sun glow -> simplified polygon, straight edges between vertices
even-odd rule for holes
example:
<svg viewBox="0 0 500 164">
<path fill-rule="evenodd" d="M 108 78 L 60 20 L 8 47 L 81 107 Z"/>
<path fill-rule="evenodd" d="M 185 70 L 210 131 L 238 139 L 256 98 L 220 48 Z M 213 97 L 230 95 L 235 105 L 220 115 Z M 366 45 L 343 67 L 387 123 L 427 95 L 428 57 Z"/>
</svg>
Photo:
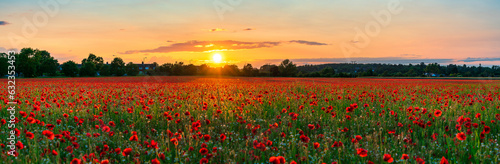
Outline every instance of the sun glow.
<svg viewBox="0 0 500 164">
<path fill-rule="evenodd" d="M 219 54 L 214 54 L 212 58 L 213 58 L 213 62 L 216 63 L 221 63 L 222 61 L 222 56 Z"/>
</svg>

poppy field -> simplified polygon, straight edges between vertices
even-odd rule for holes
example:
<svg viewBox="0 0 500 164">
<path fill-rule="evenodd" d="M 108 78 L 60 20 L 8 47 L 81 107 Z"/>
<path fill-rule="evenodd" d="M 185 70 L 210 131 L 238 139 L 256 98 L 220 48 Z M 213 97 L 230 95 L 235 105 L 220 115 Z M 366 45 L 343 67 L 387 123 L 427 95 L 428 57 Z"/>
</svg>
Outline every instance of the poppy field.
<svg viewBox="0 0 500 164">
<path fill-rule="evenodd" d="M 2 81 L 0 113 L 0 137 L 1 163 L 272 163 L 276 164 L 311 163 L 500 163 L 500 82 L 493 80 L 453 80 L 381 79 L 277 78 L 226 78 L 204 77 L 112 77 L 108 78 L 69 78 L 17 79 L 17 98 L 15 128 L 8 128 L 9 117 L 6 80 Z M 8 139 L 12 129 L 16 134 L 16 151 L 14 156 L 9 155 Z"/>
</svg>

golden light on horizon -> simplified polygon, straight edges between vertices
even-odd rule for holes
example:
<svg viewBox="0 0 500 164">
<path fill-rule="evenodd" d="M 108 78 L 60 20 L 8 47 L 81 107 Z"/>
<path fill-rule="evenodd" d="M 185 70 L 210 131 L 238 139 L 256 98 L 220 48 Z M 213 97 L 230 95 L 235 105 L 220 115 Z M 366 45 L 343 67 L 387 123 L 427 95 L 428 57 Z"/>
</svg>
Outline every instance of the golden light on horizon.
<svg viewBox="0 0 500 164">
<path fill-rule="evenodd" d="M 214 63 L 221 63 L 222 61 L 222 56 L 219 54 L 217 53 L 213 55 L 212 59 Z"/>
</svg>

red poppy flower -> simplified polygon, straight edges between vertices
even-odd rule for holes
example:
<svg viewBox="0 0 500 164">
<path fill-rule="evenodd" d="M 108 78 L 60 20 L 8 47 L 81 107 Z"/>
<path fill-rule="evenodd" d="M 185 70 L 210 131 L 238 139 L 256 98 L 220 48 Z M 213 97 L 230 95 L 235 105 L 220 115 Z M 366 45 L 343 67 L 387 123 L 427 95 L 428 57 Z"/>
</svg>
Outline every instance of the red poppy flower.
<svg viewBox="0 0 500 164">
<path fill-rule="evenodd" d="M 53 130 L 55 126 L 51 124 L 47 124 L 46 126 L 49 130 Z"/>
<path fill-rule="evenodd" d="M 54 133 L 52 131 L 48 130 L 44 130 L 42 133 L 42 135 L 45 135 L 49 140 L 53 140 L 55 137 Z"/>
<path fill-rule="evenodd" d="M 169 141 L 171 142 L 175 145 L 177 146 L 178 144 L 178 140 L 175 138 L 173 138 Z"/>
<path fill-rule="evenodd" d="M 158 143 L 156 141 L 152 140 L 150 145 L 151 145 L 152 148 L 158 149 L 159 147 L 158 148 Z"/>
<path fill-rule="evenodd" d="M 138 141 L 138 136 L 137 135 L 133 135 L 128 139 L 131 141 Z"/>
<path fill-rule="evenodd" d="M 346 109 L 346 113 L 348 113 L 353 112 L 354 108 L 350 107 L 347 107 Z"/>
<path fill-rule="evenodd" d="M 342 131 L 340 132 L 346 132 L 350 130 L 346 127 L 342 129 L 338 129 Z"/>
<path fill-rule="evenodd" d="M 401 159 L 405 160 L 409 159 L 409 155 L 407 154 L 403 154 Z"/>
<path fill-rule="evenodd" d="M 340 147 L 344 144 L 340 141 L 338 143 L 336 140 L 331 147 Z"/>
<path fill-rule="evenodd" d="M 156 158 L 150 161 L 152 162 L 150 163 L 155 164 L 160 164 L 160 161 Z"/>
<path fill-rule="evenodd" d="M 269 158 L 269 162 L 273 164 L 280 164 L 280 163 L 279 159 L 273 156 Z"/>
<path fill-rule="evenodd" d="M 33 139 L 34 138 L 34 134 L 30 132 L 26 132 L 26 138 Z"/>
<path fill-rule="evenodd" d="M 107 124 L 110 126 L 115 127 L 116 125 L 114 121 L 111 121 Z"/>
<path fill-rule="evenodd" d="M 74 158 L 71 162 L 71 164 L 81 164 L 81 160 L 77 158 Z"/>
<path fill-rule="evenodd" d="M 485 126 L 483 131 L 484 131 L 485 134 L 489 134 L 491 130 L 492 129 L 488 126 Z"/>
<path fill-rule="evenodd" d="M 316 149 L 320 147 L 320 144 L 317 142 L 316 141 L 313 145 L 314 148 Z"/>
<path fill-rule="evenodd" d="M 281 156 L 275 157 L 276 156 L 272 156 L 271 158 L 270 156 L 269 162 L 275 164 L 282 164 L 286 163 L 285 158 Z"/>
<path fill-rule="evenodd" d="M 204 148 L 201 148 L 199 151 L 200 154 L 205 155 L 208 153 L 208 149 Z"/>
<path fill-rule="evenodd" d="M 367 155 L 367 150 L 360 148 L 357 149 L 357 154 L 361 157 L 366 157 Z"/>
<path fill-rule="evenodd" d="M 304 135 L 301 135 L 300 138 L 302 142 L 307 143 L 309 142 L 310 138 Z"/>
<path fill-rule="evenodd" d="M 440 110 L 436 110 L 434 113 L 435 117 L 440 117 L 442 115 L 442 111 Z"/>
<path fill-rule="evenodd" d="M 416 159 L 416 160 L 418 164 L 425 164 L 425 161 L 423 159 L 419 158 Z"/>
<path fill-rule="evenodd" d="M 390 154 L 384 154 L 383 159 L 385 161 L 389 163 L 392 163 L 393 161 L 393 159 Z"/>
<path fill-rule="evenodd" d="M 161 158 L 159 159 L 165 160 L 165 154 L 164 153 L 160 153 L 158 156 Z"/>
<path fill-rule="evenodd" d="M 103 126 L 102 129 L 102 131 L 107 133 L 108 131 L 109 133 L 110 129 L 108 126 Z"/>
<path fill-rule="evenodd" d="M 282 156 L 278 156 L 277 158 L 279 159 L 280 163 L 284 163 L 282 164 L 286 163 L 286 161 L 284 157 Z"/>
<path fill-rule="evenodd" d="M 207 134 L 203 136 L 204 141 L 207 142 L 210 140 L 211 136 Z"/>
<path fill-rule="evenodd" d="M 462 140 L 462 141 L 466 139 L 466 135 L 462 132 L 461 133 L 457 133 L 456 136 L 457 139 Z"/>
<path fill-rule="evenodd" d="M 36 123 L 36 120 L 34 118 L 30 117 L 29 116 L 26 120 L 27 122 L 31 124 Z"/>
<path fill-rule="evenodd" d="M 132 149 L 131 148 L 127 148 L 123 150 L 122 155 L 124 156 L 128 156 L 132 151 Z"/>
<path fill-rule="evenodd" d="M 107 160 L 103 160 L 99 163 L 102 164 L 109 164 L 109 160 L 105 159 Z"/>
<path fill-rule="evenodd" d="M 267 140 L 266 145 L 271 146 L 272 146 L 273 142 L 271 140 Z"/>
<path fill-rule="evenodd" d="M 442 157 L 440 163 L 441 164 L 449 164 L 448 160 L 444 157 Z"/>
<path fill-rule="evenodd" d="M 208 159 L 207 158 L 203 158 L 200 160 L 200 164 L 208 164 Z"/>
<path fill-rule="evenodd" d="M 23 143 L 20 141 L 18 141 L 15 145 L 17 149 L 23 149 L 24 147 Z"/>
<path fill-rule="evenodd" d="M 225 134 L 221 134 L 220 137 L 221 142 L 222 142 L 226 139 L 226 135 Z"/>
</svg>

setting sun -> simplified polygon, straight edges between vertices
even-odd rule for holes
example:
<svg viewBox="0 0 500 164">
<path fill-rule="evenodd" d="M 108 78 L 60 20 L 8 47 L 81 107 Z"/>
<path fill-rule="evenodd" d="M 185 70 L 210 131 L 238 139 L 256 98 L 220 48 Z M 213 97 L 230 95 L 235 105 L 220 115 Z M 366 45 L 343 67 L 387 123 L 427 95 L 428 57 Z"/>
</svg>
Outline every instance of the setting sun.
<svg viewBox="0 0 500 164">
<path fill-rule="evenodd" d="M 215 54 L 214 53 L 213 58 L 214 63 L 221 63 L 222 59 L 222 56 L 219 54 Z"/>
</svg>

